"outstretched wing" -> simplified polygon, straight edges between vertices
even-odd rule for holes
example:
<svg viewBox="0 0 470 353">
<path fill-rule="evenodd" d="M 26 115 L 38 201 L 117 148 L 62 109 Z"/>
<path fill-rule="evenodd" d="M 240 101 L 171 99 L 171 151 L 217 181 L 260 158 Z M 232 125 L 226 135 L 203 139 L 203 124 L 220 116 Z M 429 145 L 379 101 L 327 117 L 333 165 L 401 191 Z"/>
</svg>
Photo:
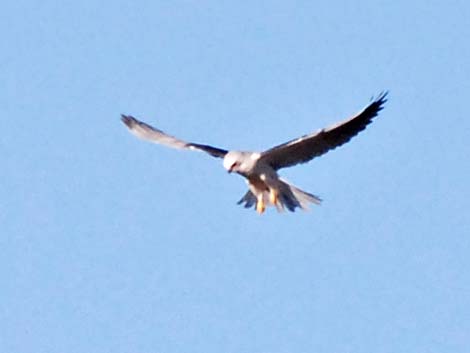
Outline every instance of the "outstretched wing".
<svg viewBox="0 0 470 353">
<path fill-rule="evenodd" d="M 300 163 L 305 163 L 316 157 L 320 156 L 333 149 L 344 144 L 361 131 L 365 129 L 367 125 L 371 123 L 373 118 L 377 116 L 379 111 L 383 110 L 383 106 L 387 99 L 388 92 L 383 92 L 358 114 L 346 120 L 314 133 L 303 136 L 272 148 L 262 153 L 260 160 L 263 160 L 277 170 L 281 168 L 290 167 Z"/>
<path fill-rule="evenodd" d="M 228 151 L 226 150 L 206 145 L 196 143 L 192 143 L 181 140 L 167 134 L 162 131 L 136 119 L 131 116 L 121 115 L 121 119 L 123 122 L 129 129 L 131 133 L 140 138 L 154 143 L 158 143 L 170 147 L 180 149 L 200 150 L 218 158 L 223 158 Z"/>
</svg>

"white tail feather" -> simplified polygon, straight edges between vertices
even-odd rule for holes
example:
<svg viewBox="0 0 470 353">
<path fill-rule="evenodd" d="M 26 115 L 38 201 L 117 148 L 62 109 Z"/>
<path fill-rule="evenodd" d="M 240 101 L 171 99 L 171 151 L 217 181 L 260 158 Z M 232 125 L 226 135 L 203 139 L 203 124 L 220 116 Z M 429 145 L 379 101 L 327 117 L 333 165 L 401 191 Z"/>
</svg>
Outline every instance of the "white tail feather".
<svg viewBox="0 0 470 353">
<path fill-rule="evenodd" d="M 285 207 L 290 211 L 295 212 L 296 207 L 307 211 L 309 203 L 320 205 L 321 199 L 314 195 L 304 191 L 290 184 L 285 180 L 279 178 L 278 197 L 278 201 L 280 205 L 273 205 L 269 201 L 269 192 L 264 192 L 263 198 L 267 204 L 277 207 L 278 211 L 282 211 Z M 256 196 L 249 190 L 238 202 L 238 204 L 242 204 L 246 208 L 255 207 L 257 202 Z"/>
</svg>

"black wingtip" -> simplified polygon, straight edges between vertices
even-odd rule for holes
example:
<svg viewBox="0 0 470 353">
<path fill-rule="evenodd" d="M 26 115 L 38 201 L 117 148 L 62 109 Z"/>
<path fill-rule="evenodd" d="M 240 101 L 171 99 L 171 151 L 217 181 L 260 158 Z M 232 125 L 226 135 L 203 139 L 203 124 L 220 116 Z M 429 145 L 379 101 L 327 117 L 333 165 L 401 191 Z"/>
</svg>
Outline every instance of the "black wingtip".
<svg viewBox="0 0 470 353">
<path fill-rule="evenodd" d="M 388 98 L 389 90 L 382 90 L 376 98 L 372 97 L 371 101 L 375 102 L 373 103 L 379 103 L 377 104 L 382 105 L 388 101 Z"/>
<path fill-rule="evenodd" d="M 374 117 L 384 108 L 384 104 L 388 101 L 388 96 L 389 92 L 388 90 L 384 90 L 375 97 L 371 97 L 371 102 L 365 110 L 373 112 Z"/>
<path fill-rule="evenodd" d="M 121 121 L 129 128 L 137 124 L 137 120 L 133 117 L 128 115 L 121 114 Z"/>
</svg>

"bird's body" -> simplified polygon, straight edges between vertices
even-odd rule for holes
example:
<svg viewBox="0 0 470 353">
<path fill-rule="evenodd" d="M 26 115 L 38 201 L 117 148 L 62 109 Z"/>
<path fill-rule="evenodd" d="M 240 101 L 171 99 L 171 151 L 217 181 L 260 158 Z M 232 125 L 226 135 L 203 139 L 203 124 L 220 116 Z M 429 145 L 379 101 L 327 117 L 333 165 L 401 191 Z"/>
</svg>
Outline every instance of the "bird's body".
<svg viewBox="0 0 470 353">
<path fill-rule="evenodd" d="M 230 151 L 206 145 L 184 142 L 130 116 L 123 115 L 122 119 L 132 133 L 141 138 L 175 148 L 197 150 L 204 151 L 217 158 L 223 158 L 223 166 L 229 173 L 234 172 L 246 178 L 249 189 L 238 203 L 247 208 L 254 207 L 260 213 L 264 213 L 266 206 L 275 206 L 279 212 L 286 208 L 290 211 L 294 211 L 298 207 L 306 210 L 309 203 L 319 204 L 321 200 L 316 196 L 301 190 L 279 177 L 278 170 L 284 168 L 307 162 L 347 142 L 367 126 L 383 107 L 387 93 L 383 93 L 370 103 L 363 111 L 349 119 L 330 127 L 285 143 L 262 152 Z"/>
<path fill-rule="evenodd" d="M 260 213 L 264 212 L 266 206 L 274 206 L 280 211 L 286 208 L 292 211 L 297 207 L 306 208 L 309 201 L 319 204 L 321 200 L 317 197 L 302 191 L 289 184 L 284 180 L 280 178 L 276 170 L 262 158 L 262 154 L 258 152 L 250 152 L 230 151 L 225 155 L 223 163 L 225 168 L 229 173 L 235 172 L 246 178 L 249 190 L 238 203 L 244 203 L 244 206 L 248 208 L 256 204 L 256 210 Z"/>
</svg>

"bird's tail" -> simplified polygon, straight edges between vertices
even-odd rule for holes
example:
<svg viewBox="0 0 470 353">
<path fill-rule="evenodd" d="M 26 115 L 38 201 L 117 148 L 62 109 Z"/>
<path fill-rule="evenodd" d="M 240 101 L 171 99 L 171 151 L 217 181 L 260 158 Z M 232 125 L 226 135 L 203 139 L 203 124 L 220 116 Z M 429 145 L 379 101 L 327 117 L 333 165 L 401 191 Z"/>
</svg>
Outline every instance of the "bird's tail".
<svg viewBox="0 0 470 353">
<path fill-rule="evenodd" d="M 277 205 L 270 202 L 269 190 L 263 193 L 263 199 L 266 204 L 274 206 L 280 211 L 286 208 L 291 212 L 295 212 L 296 207 L 306 210 L 310 202 L 318 205 L 322 202 L 319 197 L 304 191 L 290 184 L 286 181 L 280 178 L 277 191 Z M 256 207 L 257 199 L 255 195 L 249 190 L 238 202 L 238 204 L 244 204 L 244 208 Z"/>
<path fill-rule="evenodd" d="M 280 178 L 279 196 L 279 200 L 282 206 L 286 208 L 290 211 L 294 212 L 297 207 L 298 207 L 304 210 L 308 209 L 309 203 L 313 203 L 318 205 L 321 203 L 321 199 L 317 196 L 304 191 L 290 184 L 286 181 Z"/>
<path fill-rule="evenodd" d="M 250 191 L 252 190 L 248 190 L 244 196 L 236 203 L 238 204 L 240 204 L 245 203 L 242 205 L 246 208 L 250 208 L 257 204 L 257 199 L 255 195 Z"/>
</svg>

